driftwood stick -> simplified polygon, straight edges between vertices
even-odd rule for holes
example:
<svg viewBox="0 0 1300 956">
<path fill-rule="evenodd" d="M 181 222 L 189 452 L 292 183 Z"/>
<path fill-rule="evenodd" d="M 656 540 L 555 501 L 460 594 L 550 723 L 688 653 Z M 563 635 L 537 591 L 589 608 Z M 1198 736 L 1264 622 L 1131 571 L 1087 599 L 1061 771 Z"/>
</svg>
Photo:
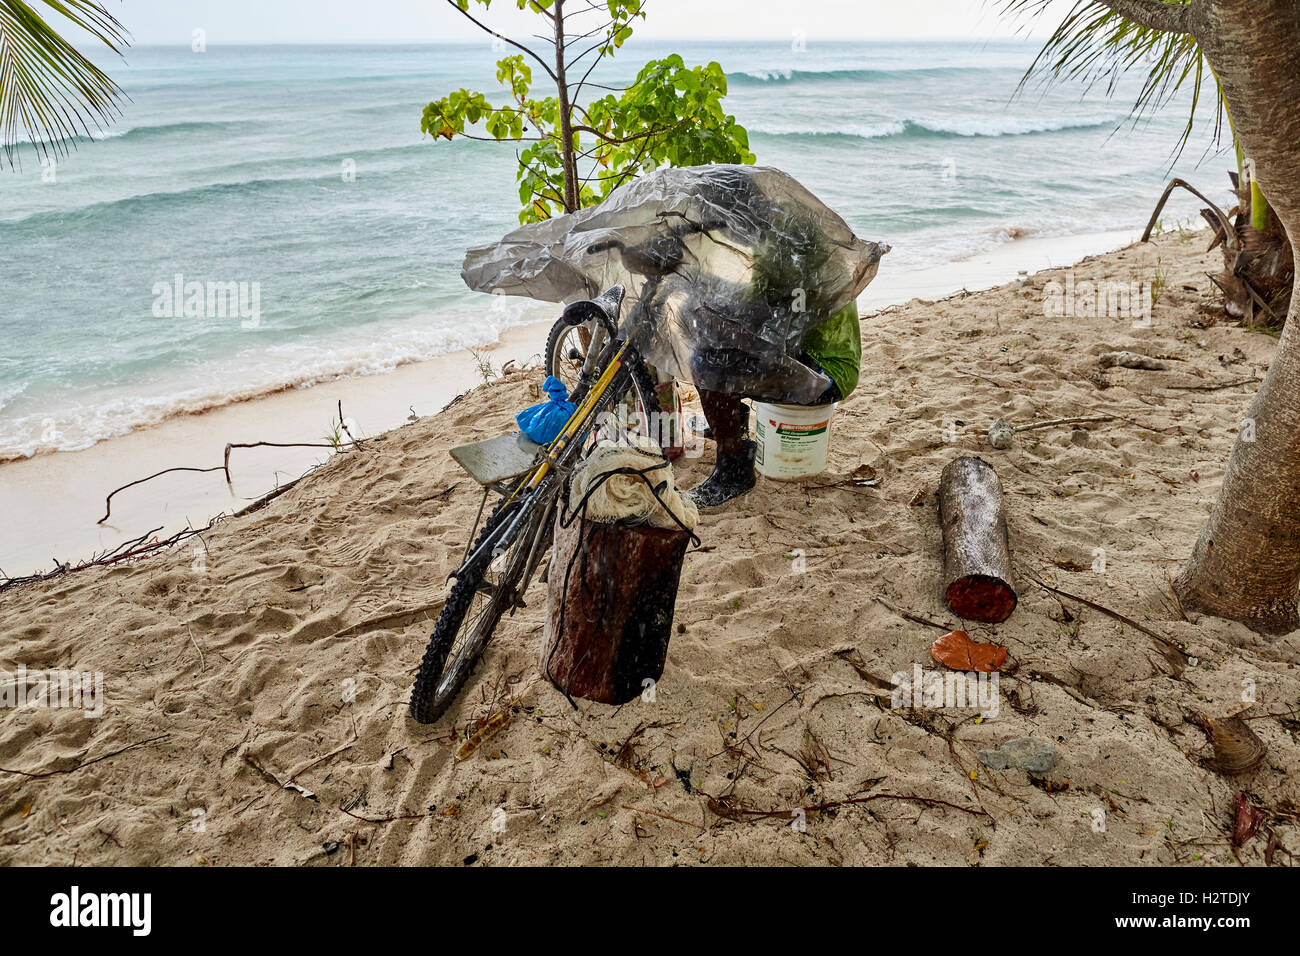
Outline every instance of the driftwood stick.
<svg viewBox="0 0 1300 956">
<path fill-rule="evenodd" d="M 356 745 L 357 741 L 353 741 L 313 761 L 291 774 L 285 783 L 293 783 L 299 775 L 333 757 L 350 749 Z"/>
<path fill-rule="evenodd" d="M 1104 614 L 1177 651 L 1185 657 L 1187 653 L 1184 647 L 1177 642 L 1145 626 L 1129 617 L 1083 597 L 1049 585 L 1029 574 L 1030 580 L 1043 589 L 1054 594 L 1077 602 Z"/>
<path fill-rule="evenodd" d="M 1044 421 L 1033 422 L 1012 427 L 1014 431 L 1018 432 L 1069 424 L 1097 423 L 1114 420 L 1115 416 L 1107 415 L 1098 415 L 1096 416 L 1085 416 L 1062 418 Z"/>
<path fill-rule="evenodd" d="M 818 804 L 781 810 L 773 810 L 767 811 L 743 808 L 731 805 L 726 797 L 708 799 L 708 806 L 716 814 L 725 818 L 750 817 L 776 817 L 791 818 L 797 810 L 807 813 L 821 812 L 846 806 L 868 803 L 881 799 L 914 802 L 929 806 L 945 806 L 975 816 L 993 817 L 986 810 L 960 806 L 941 799 L 909 794 L 880 793 L 862 797 L 834 800 Z"/>
<path fill-rule="evenodd" d="M 904 619 L 914 623 L 930 626 L 946 632 L 954 630 L 951 626 L 940 623 L 893 605 L 879 596 L 874 599 L 883 606 Z"/>
<path fill-rule="evenodd" d="M 225 446 L 224 459 L 224 466 L 229 482 L 229 462 L 231 451 L 237 448 L 249 449 L 259 447 L 291 448 L 296 447 L 331 448 L 336 446 L 329 443 L 281 443 L 260 441 L 249 443 L 229 443 Z"/>
<path fill-rule="evenodd" d="M 259 510 L 263 508 L 275 499 L 293 489 L 293 488 L 308 475 L 303 475 L 284 484 L 254 501 L 243 509 L 234 513 L 231 517 L 242 517 Z"/>
<path fill-rule="evenodd" d="M 703 831 L 705 827 L 699 824 L 693 824 L 687 821 L 659 812 L 645 809 L 623 804 L 622 808 L 638 813 L 644 814 L 673 822 Z"/>
<path fill-rule="evenodd" d="M 347 425 L 343 415 L 341 398 L 338 402 L 338 414 L 340 427 L 351 441 L 354 447 L 361 449 L 362 445 L 352 434 Z"/>
<path fill-rule="evenodd" d="M 34 773 L 0 767 L 0 771 L 35 779 L 44 778 L 64 774 L 71 774 L 91 765 L 136 748 L 161 740 L 171 735 L 165 733 L 143 740 L 139 741 L 80 763 L 73 767 L 65 769 Z"/>
<path fill-rule="evenodd" d="M 353 813 L 341 807 L 338 810 L 348 816 L 367 823 L 378 824 L 404 820 L 424 819 L 429 814 L 414 814 L 398 815 L 381 818 L 373 818 L 361 816 Z"/>
<path fill-rule="evenodd" d="M 1174 390 L 1201 391 L 1212 391 L 1240 386 L 1250 384 L 1256 384 L 1262 380 L 1255 377 L 1214 384 L 1200 385 L 1166 385 L 1162 387 Z"/>
<path fill-rule="evenodd" d="M 96 523 L 101 524 L 109 519 L 111 512 L 111 500 L 117 493 L 165 474 L 182 471 L 203 473 L 217 471 L 225 471 L 228 483 L 229 479 L 228 462 L 227 465 L 209 468 L 185 467 L 176 467 L 165 469 L 154 474 L 128 483 L 113 490 L 106 496 L 106 514 Z"/>
</svg>

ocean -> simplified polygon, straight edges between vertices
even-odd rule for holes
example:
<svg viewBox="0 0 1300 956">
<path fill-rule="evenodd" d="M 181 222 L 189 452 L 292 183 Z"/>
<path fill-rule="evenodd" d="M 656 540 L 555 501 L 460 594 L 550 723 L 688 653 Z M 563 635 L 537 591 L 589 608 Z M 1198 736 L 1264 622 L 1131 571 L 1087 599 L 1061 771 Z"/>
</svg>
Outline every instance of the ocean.
<svg viewBox="0 0 1300 956">
<path fill-rule="evenodd" d="M 370 374 L 493 340 L 508 326 L 550 315 L 554 306 L 470 293 L 458 278 L 463 251 L 514 228 L 518 209 L 512 146 L 471 141 L 435 142 L 419 133 L 425 104 L 463 86 L 496 95 L 495 52 L 485 43 L 412 46 L 137 48 L 108 66 L 129 95 L 121 120 L 50 169 L 24 149 L 21 171 L 0 174 L 0 459 L 75 449 L 178 415 L 341 376 Z M 1175 165 L 1173 152 L 1186 116 L 1177 105 L 1135 126 L 1125 120 L 1137 86 L 1125 85 L 1113 99 L 1069 83 L 1012 97 L 1036 47 L 1020 41 L 833 42 L 665 41 L 632 41 L 597 76 L 607 85 L 629 80 L 645 60 L 677 51 L 689 62 L 720 61 L 729 75 L 727 107 L 748 130 L 759 163 L 784 168 L 839 212 L 862 237 L 892 245 L 881 274 L 932 267 L 1019 237 L 1089 233 L 1142 225 L 1173 169 L 1225 203 L 1229 153 L 1213 153 L 1207 134 L 1197 135 Z M 187 315 L 171 289 L 221 282 L 244 307 L 228 315 Z M 1165 222 L 1192 218 L 1198 203 L 1183 193 L 1166 210 Z"/>
</svg>

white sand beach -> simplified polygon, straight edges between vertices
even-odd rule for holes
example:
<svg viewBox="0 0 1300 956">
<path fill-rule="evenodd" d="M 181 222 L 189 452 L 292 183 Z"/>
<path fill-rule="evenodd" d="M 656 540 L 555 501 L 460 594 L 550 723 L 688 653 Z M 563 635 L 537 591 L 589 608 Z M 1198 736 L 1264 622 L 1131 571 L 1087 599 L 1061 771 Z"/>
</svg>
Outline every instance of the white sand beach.
<svg viewBox="0 0 1300 956">
<path fill-rule="evenodd" d="M 337 455 L 263 508 L 205 533 L 202 569 L 188 547 L 132 563 L 74 573 L 0 594 L 0 668 L 61 668 L 103 673 L 103 716 L 30 705 L 0 713 L 0 864 L 349 865 L 410 864 L 1151 864 L 1236 865 L 1230 843 L 1234 794 L 1243 787 L 1266 807 L 1283 846 L 1300 846 L 1300 755 L 1288 713 L 1300 696 L 1297 644 L 1182 611 L 1168 587 L 1212 505 L 1240 419 L 1276 344 L 1270 336 L 1226 323 L 1206 273 L 1222 263 L 1192 232 L 1080 260 L 1071 271 L 1092 281 L 1164 281 L 1147 329 L 1121 317 L 1045 317 L 1044 290 L 1073 259 L 1017 281 L 1029 259 L 1009 260 L 989 291 L 919 299 L 863 316 L 862 381 L 833 422 L 828 472 L 802 484 L 769 481 L 698 527 L 704 546 L 687 556 L 666 669 L 653 702 L 573 707 L 536 673 L 545 596 L 536 584 L 524 609 L 503 621 L 476 674 L 446 719 L 431 727 L 411 723 L 405 708 L 412 678 L 480 498 L 476 486 L 446 454 L 451 445 L 511 430 L 513 412 L 535 400 L 540 371 L 513 371 L 438 414 L 443 398 L 473 383 L 463 359 L 406 369 L 236 406 L 95 447 L 0 468 L 7 502 L 41 484 L 60 522 L 45 537 L 61 558 L 95 542 L 78 537 L 98 515 L 102 488 L 166 465 L 217 460 L 225 440 L 319 435 L 340 397 L 372 440 Z M 941 467 L 958 454 L 980 454 L 998 470 L 1006 493 L 1019 607 L 1004 625 L 966 628 L 1009 649 L 995 716 L 957 707 L 891 707 L 891 675 L 934 666 L 929 644 L 957 621 L 942 603 L 935 489 Z M 1205 766 L 1210 749 L 1195 719 L 1242 712 L 1245 686 L 1255 702 L 1243 712 L 1269 752 L 1258 768 L 1233 778 Z M 142 502 L 206 516 L 214 499 L 186 498 L 205 476 L 186 476 L 121 500 L 123 534 L 155 520 Z M 990 769 L 977 753 L 1023 737 L 1055 748 L 1050 770 Z M 1022 424 L 1080 415 L 1103 420 L 1026 431 L 1006 450 L 990 448 L 984 436 L 994 417 Z M 1122 348 L 1161 359 L 1167 370 L 1102 369 L 1097 355 Z M 510 720 L 465 761 L 453 758 L 461 738 L 504 709 Z M 267 486 L 251 455 L 235 464 L 244 498 Z M 685 488 L 709 473 L 713 449 L 676 467 Z M 31 556 L 44 530 L 23 513 L 15 556 Z M 523 332 L 493 355 L 524 358 L 535 342 Z M 1267 842 L 1257 837 L 1239 851 L 1243 863 L 1262 863 Z M 309 455 L 276 461 L 283 477 L 313 462 Z M 1034 579 L 1089 600 L 1095 607 L 1045 591 Z M 886 269 L 869 295 L 892 295 Z M 878 483 L 853 483 L 867 465 Z"/>
</svg>

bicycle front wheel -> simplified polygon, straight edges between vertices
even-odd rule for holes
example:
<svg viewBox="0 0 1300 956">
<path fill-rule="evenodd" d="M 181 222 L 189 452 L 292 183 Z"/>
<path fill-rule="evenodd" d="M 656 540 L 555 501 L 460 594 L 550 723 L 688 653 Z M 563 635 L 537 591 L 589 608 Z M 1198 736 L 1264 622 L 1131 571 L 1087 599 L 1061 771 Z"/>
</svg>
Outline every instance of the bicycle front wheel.
<svg viewBox="0 0 1300 956">
<path fill-rule="evenodd" d="M 554 376 L 562 381 L 571 396 L 576 390 L 595 337 L 589 323 L 571 322 L 562 317 L 553 326 L 549 333 L 545 351 L 545 371 L 548 376 Z"/>
<path fill-rule="evenodd" d="M 412 692 L 410 707 L 412 718 L 421 723 L 434 723 L 447 710 L 471 675 L 501 618 L 516 607 L 525 606 L 523 592 L 533 571 L 548 547 L 557 486 L 554 481 L 539 489 L 540 496 L 517 508 L 497 507 L 474 546 L 475 551 L 494 535 L 501 535 L 491 552 L 461 572 L 453 586 L 431 635 Z"/>
<path fill-rule="evenodd" d="M 498 504 L 472 548 L 471 559 L 456 578 L 433 631 L 417 675 L 410 702 L 410 713 L 417 722 L 432 723 L 445 713 L 468 680 L 502 617 L 524 603 L 524 596 L 534 572 L 550 546 L 557 501 L 563 485 L 562 477 L 580 455 L 585 435 L 570 443 L 550 474 L 524 498 L 511 497 Z M 599 430 L 602 417 L 630 390 L 643 402 L 654 396 L 653 384 L 644 365 L 633 354 L 594 408 L 584 426 L 587 431 Z"/>
<path fill-rule="evenodd" d="M 601 422 L 600 437 L 621 440 L 636 433 L 657 440 L 672 433 L 661 420 L 659 400 L 654 377 L 646 365 L 629 357 L 629 374 L 617 397 L 619 401 L 611 403 L 607 409 L 608 420 Z M 580 401 L 584 391 L 581 387 L 582 375 L 592 349 L 600 349 L 606 340 L 602 330 L 592 328 L 594 324 L 561 317 L 550 330 L 545 350 L 545 373 L 560 379 L 568 391 L 571 400 Z M 591 373 L 589 381 L 593 381 L 600 375 L 598 367 Z"/>
</svg>

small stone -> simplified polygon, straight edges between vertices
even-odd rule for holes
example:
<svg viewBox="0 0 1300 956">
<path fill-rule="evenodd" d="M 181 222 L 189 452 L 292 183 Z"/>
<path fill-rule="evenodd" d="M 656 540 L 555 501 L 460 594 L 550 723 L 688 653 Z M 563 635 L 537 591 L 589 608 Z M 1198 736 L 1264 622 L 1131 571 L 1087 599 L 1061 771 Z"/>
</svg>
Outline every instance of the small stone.
<svg viewBox="0 0 1300 956">
<path fill-rule="evenodd" d="M 1167 370 L 1168 366 L 1160 360 L 1145 356 L 1129 351 L 1118 351 L 1100 354 L 1098 361 L 1103 368 L 1120 367 L 1132 369 L 1151 370 Z"/>
<path fill-rule="evenodd" d="M 1049 771 L 1056 765 L 1056 754 L 1054 744 L 1048 741 L 1025 738 L 1019 738 L 1007 742 L 995 749 L 982 749 L 978 751 L 978 759 L 988 768 L 994 770 L 1019 769 L 1031 772 L 1042 773 Z"/>
<path fill-rule="evenodd" d="M 1071 432 L 1070 439 L 1072 444 L 1080 446 L 1086 446 L 1089 444 L 1090 436 L 1088 431 L 1084 429 L 1076 429 Z"/>
<path fill-rule="evenodd" d="M 1005 449 L 1011 447 L 1015 435 L 1014 425 L 1002 418 L 997 418 L 990 426 L 988 432 L 988 439 L 991 446 L 1000 449 Z"/>
</svg>

